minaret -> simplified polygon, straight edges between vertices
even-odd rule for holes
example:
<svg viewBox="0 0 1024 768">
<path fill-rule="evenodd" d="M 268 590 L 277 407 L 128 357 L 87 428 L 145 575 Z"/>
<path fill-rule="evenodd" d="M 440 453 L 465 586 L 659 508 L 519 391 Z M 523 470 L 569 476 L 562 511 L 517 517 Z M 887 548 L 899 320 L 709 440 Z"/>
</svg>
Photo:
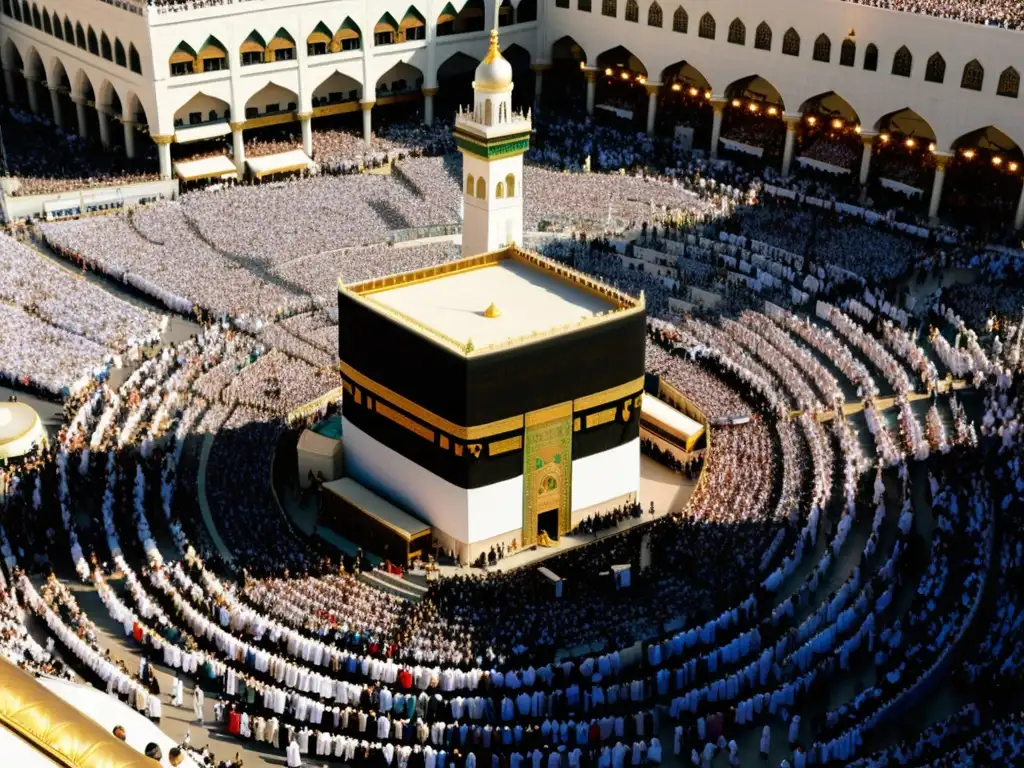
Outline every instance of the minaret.
<svg viewBox="0 0 1024 768">
<path fill-rule="evenodd" d="M 523 235 L 523 156 L 529 147 L 531 128 L 530 116 L 512 112 L 511 97 L 513 86 L 512 67 L 500 52 L 498 29 L 491 30 L 489 51 L 475 71 L 473 112 L 460 110 L 455 123 L 455 141 L 463 157 L 462 182 L 464 207 L 462 245 L 462 256 L 471 256 L 497 250 L 513 243 L 521 244 Z M 499 22 L 496 10 L 495 25 Z"/>
</svg>

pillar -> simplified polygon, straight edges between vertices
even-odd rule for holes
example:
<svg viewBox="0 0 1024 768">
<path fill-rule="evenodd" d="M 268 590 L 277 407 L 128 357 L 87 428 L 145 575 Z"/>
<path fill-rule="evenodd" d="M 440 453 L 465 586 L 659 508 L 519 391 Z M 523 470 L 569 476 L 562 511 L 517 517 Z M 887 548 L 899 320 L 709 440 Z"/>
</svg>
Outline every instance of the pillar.
<svg viewBox="0 0 1024 768">
<path fill-rule="evenodd" d="M 111 144 L 109 118 L 108 113 L 103 109 L 97 108 L 97 114 L 101 147 L 105 149 L 109 149 Z"/>
<path fill-rule="evenodd" d="M 8 104 L 14 104 L 16 101 L 16 93 L 14 77 L 14 70 L 5 67 L 3 70 L 4 83 L 6 100 Z"/>
<path fill-rule="evenodd" d="M 299 113 L 298 117 L 300 121 L 302 138 L 303 150 L 311 159 L 313 155 L 312 126 L 311 127 L 312 112 L 306 113 Z"/>
<path fill-rule="evenodd" d="M 74 100 L 76 111 L 77 126 L 78 136 L 84 139 L 88 137 L 87 106 L 84 99 L 79 98 Z"/>
<path fill-rule="evenodd" d="M 584 68 L 586 83 L 586 111 L 588 116 L 592 116 L 594 111 L 596 98 L 596 84 L 598 72 L 596 68 Z"/>
<path fill-rule="evenodd" d="M 128 114 L 122 115 L 123 138 L 126 157 L 129 159 L 134 159 L 136 154 L 135 145 L 135 125 Z"/>
<path fill-rule="evenodd" d="M 932 189 L 929 207 L 929 217 L 936 220 L 940 206 L 945 174 L 945 170 L 952 157 L 951 153 L 941 152 L 936 152 L 936 169 Z"/>
<path fill-rule="evenodd" d="M 1014 220 L 1014 228 L 1017 230 L 1024 228 L 1024 186 L 1022 186 L 1021 194 L 1019 198 Z"/>
<path fill-rule="evenodd" d="M 724 97 L 712 98 L 711 103 L 713 111 L 713 120 L 710 151 L 710 157 L 717 160 L 718 154 L 718 148 L 724 111 L 727 101 Z"/>
<path fill-rule="evenodd" d="M 781 171 L 783 176 L 787 177 L 790 173 L 795 142 L 796 131 L 802 116 L 798 114 L 785 114 L 783 118 L 786 125 L 786 129 L 783 158 Z"/>
<path fill-rule="evenodd" d="M 60 91 L 56 88 L 49 88 L 49 95 L 52 114 L 54 123 L 59 129 L 63 129 L 63 123 L 62 106 L 60 98 Z"/>
<path fill-rule="evenodd" d="M 535 115 L 539 113 L 540 105 L 543 89 L 544 72 L 551 68 L 551 65 L 546 63 L 539 63 L 531 66 L 535 74 L 535 84 L 534 103 L 533 110 Z"/>
<path fill-rule="evenodd" d="M 372 121 L 371 112 L 375 101 L 361 101 L 360 103 L 362 110 L 362 117 L 363 139 L 366 143 L 370 143 L 372 139 Z"/>
<path fill-rule="evenodd" d="M 650 82 L 645 85 L 648 96 L 648 104 L 646 128 L 646 133 L 650 136 L 654 134 L 657 111 L 657 101 L 661 85 L 661 83 L 652 83 Z"/>
<path fill-rule="evenodd" d="M 33 77 L 26 77 L 26 87 L 30 112 L 35 115 L 39 114 L 38 86 L 39 84 L 37 79 Z"/>
<path fill-rule="evenodd" d="M 868 183 L 871 159 L 873 154 L 873 143 L 878 134 L 874 132 L 861 132 L 861 139 L 863 148 L 860 169 L 859 182 L 863 186 Z"/>
<path fill-rule="evenodd" d="M 231 122 L 229 125 L 232 131 L 233 151 L 233 157 L 237 175 L 241 179 L 244 175 L 246 158 L 243 131 L 244 122 Z"/>
<path fill-rule="evenodd" d="M 431 88 L 423 88 L 422 91 L 424 98 L 424 124 L 429 127 L 433 124 L 434 118 L 434 97 L 438 92 L 438 87 Z"/>
<path fill-rule="evenodd" d="M 171 179 L 172 175 L 171 150 L 170 146 L 174 139 L 173 133 L 169 135 L 156 135 L 152 137 L 158 148 L 160 171 L 160 177 L 163 181 Z"/>
</svg>

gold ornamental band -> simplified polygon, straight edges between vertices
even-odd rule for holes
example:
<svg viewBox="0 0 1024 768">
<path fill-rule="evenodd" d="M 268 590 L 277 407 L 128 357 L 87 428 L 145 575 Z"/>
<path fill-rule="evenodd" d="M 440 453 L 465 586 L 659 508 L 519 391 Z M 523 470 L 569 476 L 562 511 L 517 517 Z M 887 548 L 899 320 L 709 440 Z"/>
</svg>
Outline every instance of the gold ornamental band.
<svg viewBox="0 0 1024 768">
<path fill-rule="evenodd" d="M 385 400 L 409 414 L 440 431 L 462 440 L 477 440 L 520 430 L 527 426 L 542 424 L 560 418 L 565 418 L 576 412 L 601 406 L 639 393 L 643 389 L 644 377 L 572 401 L 568 401 L 522 415 L 513 416 L 479 425 L 465 426 L 456 424 L 434 413 L 371 379 L 343 361 L 339 365 L 340 373 L 357 387 Z M 359 394 L 354 397 L 357 403 L 362 402 Z M 417 430 L 411 430 L 425 436 Z M 588 419 L 587 426 L 592 426 Z"/>
</svg>

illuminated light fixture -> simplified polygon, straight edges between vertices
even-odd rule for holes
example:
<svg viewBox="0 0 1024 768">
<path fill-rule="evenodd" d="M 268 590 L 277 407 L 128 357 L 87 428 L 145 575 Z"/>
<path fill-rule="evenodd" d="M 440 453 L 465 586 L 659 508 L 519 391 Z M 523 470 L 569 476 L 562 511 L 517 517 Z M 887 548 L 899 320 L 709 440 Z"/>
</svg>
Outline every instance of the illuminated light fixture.
<svg viewBox="0 0 1024 768">
<path fill-rule="evenodd" d="M 968 149 L 963 152 L 963 156 L 968 160 L 972 159 L 975 155 L 975 154 L 974 150 L 970 149 Z"/>
<path fill-rule="evenodd" d="M 624 71 L 621 74 L 621 79 L 626 80 L 628 80 L 630 76 L 628 72 Z"/>
<path fill-rule="evenodd" d="M 1018 163 L 1014 162 L 1010 162 L 1008 167 L 1011 172 L 1016 172 L 1018 169 Z"/>
<path fill-rule="evenodd" d="M 750 112 L 754 113 L 758 111 L 759 107 L 757 104 L 752 102 L 753 103 L 750 103 L 748 108 Z"/>
<path fill-rule="evenodd" d="M 807 120 L 808 124 L 812 126 L 816 124 L 817 120 L 816 116 L 811 116 L 807 118 Z"/>
<path fill-rule="evenodd" d="M 912 148 L 916 146 L 916 141 L 912 138 L 908 138 L 905 142 L 905 146 L 909 148 Z"/>
<path fill-rule="evenodd" d="M 681 90 L 681 85 L 678 83 L 673 83 L 671 87 L 673 91 L 678 92 Z"/>
<path fill-rule="evenodd" d="M 741 101 L 738 99 L 733 99 L 731 103 L 733 107 L 737 107 L 741 106 Z"/>
<path fill-rule="evenodd" d="M 706 100 L 710 100 L 712 97 L 712 93 L 709 89 L 708 91 L 705 91 L 704 96 Z"/>
<path fill-rule="evenodd" d="M 854 129 L 855 133 L 860 134 L 862 133 L 862 126 L 858 125 L 854 127 Z"/>
<path fill-rule="evenodd" d="M 689 90 L 689 95 L 694 97 L 698 95 L 699 92 L 697 88 L 693 87 L 692 86 Z"/>
<path fill-rule="evenodd" d="M 832 127 L 836 129 L 839 129 L 843 127 L 843 121 L 840 119 L 834 119 L 832 122 Z"/>
<path fill-rule="evenodd" d="M 890 139 L 890 135 L 886 133 L 882 133 L 879 138 L 884 143 L 888 142 Z"/>
<path fill-rule="evenodd" d="M 928 147 L 929 151 L 934 153 L 936 150 L 936 145 L 933 141 L 932 143 L 929 143 Z"/>
<path fill-rule="evenodd" d="M 1003 160 L 1000 156 L 993 156 L 992 160 L 992 164 L 996 166 L 998 166 L 1002 164 Z"/>
<path fill-rule="evenodd" d="M 646 76 L 641 75 L 637 75 L 636 79 L 639 83 L 644 84 L 646 84 L 647 80 Z"/>
<path fill-rule="evenodd" d="M 773 107 L 769 107 L 768 112 L 769 115 L 774 116 L 778 114 L 778 112 L 777 108 Z"/>
<path fill-rule="evenodd" d="M 605 75 L 610 77 L 613 73 L 612 67 L 611 69 L 610 67 L 605 69 Z"/>
</svg>

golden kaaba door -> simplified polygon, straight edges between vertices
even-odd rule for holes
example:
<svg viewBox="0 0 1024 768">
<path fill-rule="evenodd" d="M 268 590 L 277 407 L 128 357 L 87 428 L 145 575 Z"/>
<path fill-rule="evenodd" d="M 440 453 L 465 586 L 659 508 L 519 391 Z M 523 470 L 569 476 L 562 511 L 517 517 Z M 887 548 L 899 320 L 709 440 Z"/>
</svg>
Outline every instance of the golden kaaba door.
<svg viewBox="0 0 1024 768">
<path fill-rule="evenodd" d="M 569 532 L 571 525 L 571 464 L 572 417 L 571 402 L 526 414 L 524 445 L 524 484 L 522 541 L 524 546 L 531 546 L 537 543 L 539 514 L 557 510 L 557 534 L 563 535 Z"/>
</svg>

